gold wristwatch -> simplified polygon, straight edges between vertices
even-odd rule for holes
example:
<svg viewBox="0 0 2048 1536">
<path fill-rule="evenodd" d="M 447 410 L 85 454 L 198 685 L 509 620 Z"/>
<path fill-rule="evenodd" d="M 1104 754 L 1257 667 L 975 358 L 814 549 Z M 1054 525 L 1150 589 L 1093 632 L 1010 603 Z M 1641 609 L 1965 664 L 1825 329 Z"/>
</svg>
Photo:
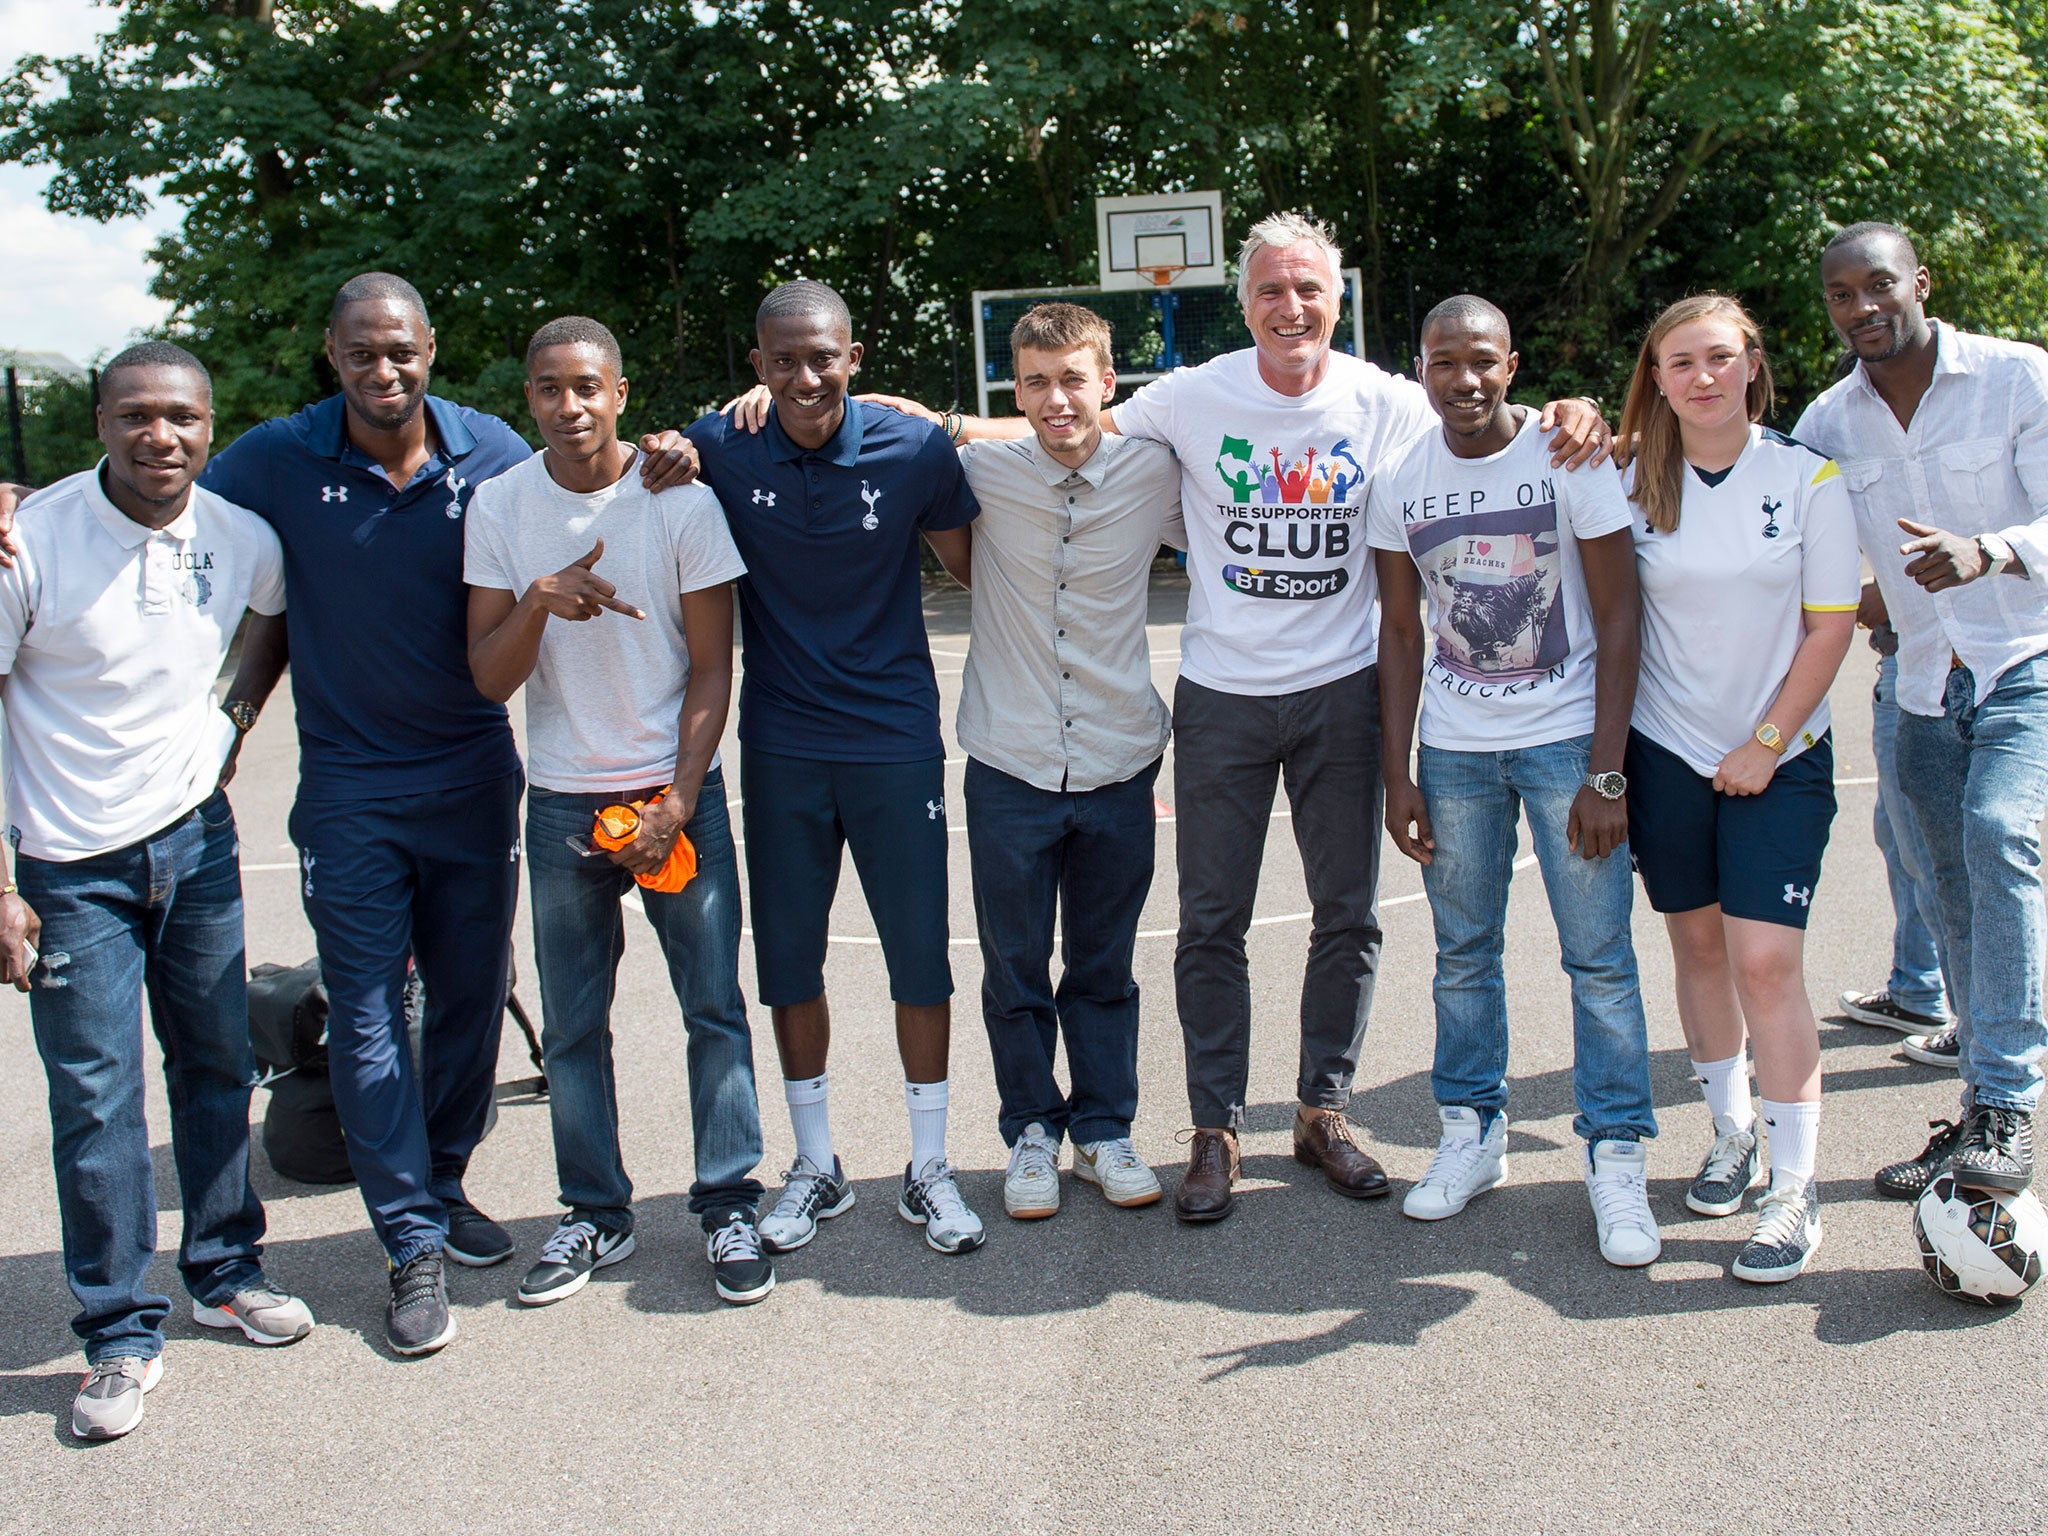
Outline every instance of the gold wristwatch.
<svg viewBox="0 0 2048 1536">
<path fill-rule="evenodd" d="M 1756 740 L 1774 753 L 1782 756 L 1786 749 L 1786 743 L 1782 734 L 1775 725 L 1765 722 L 1757 727 L 1754 734 Z"/>
</svg>

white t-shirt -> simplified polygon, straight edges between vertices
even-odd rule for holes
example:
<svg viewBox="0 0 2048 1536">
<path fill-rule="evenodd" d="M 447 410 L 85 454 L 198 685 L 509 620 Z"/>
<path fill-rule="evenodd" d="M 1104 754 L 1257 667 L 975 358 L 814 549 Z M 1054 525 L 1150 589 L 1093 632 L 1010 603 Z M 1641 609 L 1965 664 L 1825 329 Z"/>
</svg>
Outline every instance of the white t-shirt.
<svg viewBox="0 0 2048 1536">
<path fill-rule="evenodd" d="M 211 796 L 236 732 L 211 693 L 246 608 L 274 616 L 286 607 L 282 555 L 277 535 L 255 514 L 195 485 L 180 516 L 154 532 L 129 519 L 106 497 L 98 468 L 69 477 L 27 498 L 15 528 L 19 553 L 12 569 L 0 569 L 0 663 L 9 835 L 19 853 L 48 862 L 70 862 L 129 846 L 171 825 Z"/>
<path fill-rule="evenodd" d="M 680 596 L 730 582 L 745 572 L 716 496 L 704 485 L 687 485 L 655 494 L 646 491 L 635 461 L 612 487 L 588 495 L 565 490 L 551 478 L 540 453 L 477 488 L 465 527 L 464 579 L 469 585 L 523 594 L 535 579 L 556 573 L 587 554 L 600 536 L 606 546 L 594 570 L 647 616 L 639 621 L 610 611 L 586 621 L 547 619 L 536 666 L 525 687 L 530 780 L 544 789 L 575 793 L 647 788 L 670 781 L 677 756 L 679 716 L 690 673 Z"/>
<path fill-rule="evenodd" d="M 1190 592 L 1182 643 L 1182 675 L 1205 687 L 1240 695 L 1269 696 L 1320 686 L 1360 671 L 1377 658 L 1377 584 L 1362 519 L 1367 478 L 1391 452 L 1437 423 L 1421 386 L 1335 351 L 1325 380 L 1305 396 L 1283 396 L 1259 377 L 1256 349 L 1245 349 L 1153 381 L 1113 409 L 1118 431 L 1170 445 L 1181 462 Z"/>
<path fill-rule="evenodd" d="M 1752 737 L 1781 686 L 1804 634 L 1801 612 L 1853 612 L 1859 600 L 1861 565 L 1847 492 L 1835 464 L 1777 431 L 1752 425 L 1749 445 L 1721 482 L 1710 487 L 1690 465 L 1684 467 L 1679 527 L 1667 535 L 1649 531 L 1637 507 L 1634 526 L 1643 612 L 1641 664 L 1632 725 L 1708 777 L 1727 755 Z M 1830 725 L 1826 696 L 1797 730 L 1783 722 L 1787 759 L 1814 745 Z"/>
<path fill-rule="evenodd" d="M 1395 455 L 1371 480 L 1366 535 L 1372 548 L 1409 553 L 1421 573 L 1434 647 L 1425 664 L 1419 730 L 1423 744 L 1444 750 L 1493 752 L 1535 746 L 1590 734 L 1595 718 L 1595 633 L 1577 542 L 1625 530 L 1633 518 L 1611 463 L 1567 473 L 1550 465 L 1551 445 L 1530 408 L 1510 446 L 1486 458 L 1462 459 L 1452 453 L 1441 430 L 1431 431 Z"/>
</svg>

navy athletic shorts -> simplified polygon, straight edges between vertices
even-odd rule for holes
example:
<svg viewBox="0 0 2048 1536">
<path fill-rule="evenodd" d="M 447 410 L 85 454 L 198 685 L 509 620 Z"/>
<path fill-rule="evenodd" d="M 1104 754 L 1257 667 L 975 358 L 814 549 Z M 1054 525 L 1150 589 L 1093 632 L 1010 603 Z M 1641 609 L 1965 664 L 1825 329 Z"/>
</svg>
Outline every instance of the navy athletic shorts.
<svg viewBox="0 0 2048 1536">
<path fill-rule="evenodd" d="M 1794 758 L 1781 762 L 1765 791 L 1756 797 L 1721 794 L 1685 760 L 1631 729 L 1625 757 L 1630 851 L 1652 908 L 1661 913 L 1686 912 L 1716 904 L 1729 916 L 1805 929 L 1836 807 L 1830 734 Z"/>
<path fill-rule="evenodd" d="M 742 809 L 759 1000 L 765 1006 L 786 1008 L 822 995 L 830 914 L 841 870 L 842 849 L 850 850 L 884 955 L 894 1002 L 925 1007 L 946 1002 L 953 990 L 948 953 L 947 835 L 942 757 L 907 763 L 850 762 L 783 756 L 743 747 L 741 761 Z"/>
</svg>

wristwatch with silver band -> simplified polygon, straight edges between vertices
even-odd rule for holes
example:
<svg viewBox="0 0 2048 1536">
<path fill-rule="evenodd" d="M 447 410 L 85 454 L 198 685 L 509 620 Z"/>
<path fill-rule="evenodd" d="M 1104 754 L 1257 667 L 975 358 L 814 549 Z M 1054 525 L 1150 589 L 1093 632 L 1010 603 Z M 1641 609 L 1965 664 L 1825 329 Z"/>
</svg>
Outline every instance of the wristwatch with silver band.
<svg viewBox="0 0 2048 1536">
<path fill-rule="evenodd" d="M 1604 799 L 1614 801 L 1622 799 L 1625 794 L 1627 783 L 1626 777 L 1618 771 L 1609 770 L 1601 773 L 1589 773 L 1584 776 L 1584 784 Z"/>
</svg>

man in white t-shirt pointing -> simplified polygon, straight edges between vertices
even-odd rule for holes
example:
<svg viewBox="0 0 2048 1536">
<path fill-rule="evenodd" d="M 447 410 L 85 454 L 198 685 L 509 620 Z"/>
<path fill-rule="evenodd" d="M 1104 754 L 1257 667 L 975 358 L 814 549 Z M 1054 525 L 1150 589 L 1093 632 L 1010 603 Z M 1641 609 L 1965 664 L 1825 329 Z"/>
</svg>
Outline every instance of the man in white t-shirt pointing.
<svg viewBox="0 0 2048 1536">
<path fill-rule="evenodd" d="M 1174 712 L 1177 839 L 1181 910 L 1175 975 L 1194 1134 L 1175 1210 L 1184 1221 L 1216 1221 L 1231 1211 L 1249 1070 L 1252 999 L 1245 945 L 1276 784 L 1283 776 L 1313 911 L 1301 1000 L 1295 1155 L 1348 1197 L 1383 1197 L 1390 1187 L 1378 1162 L 1357 1146 L 1344 1115 L 1369 1016 L 1381 942 L 1377 905 L 1381 800 L 1377 662 L 1378 590 L 1361 520 L 1366 480 L 1384 457 L 1435 422 L 1420 386 L 1331 348 L 1342 297 L 1341 252 L 1323 224 L 1286 212 L 1255 223 L 1239 251 L 1238 297 L 1255 346 L 1155 380 L 1101 418 L 1105 430 L 1166 442 L 1181 460 L 1190 593 Z M 1607 430 L 1594 403 L 1572 400 L 1544 408 L 1556 461 L 1604 455 Z M 1024 436 L 1027 422 L 960 420 L 961 436 Z"/>
<path fill-rule="evenodd" d="M 1603 1257 L 1628 1268 L 1652 1263 L 1661 1245 L 1647 1196 L 1641 1140 L 1655 1135 L 1646 1026 L 1630 929 L 1634 881 L 1627 856 L 1623 764 L 1637 675 L 1639 605 L 1631 511 L 1612 466 L 1556 473 L 1535 413 L 1506 400 L 1518 362 L 1505 315 L 1487 300 L 1466 294 L 1439 303 L 1422 323 L 1419 373 L 1443 425 L 1396 454 L 1371 480 L 1366 529 L 1385 599 L 1380 634 L 1387 825 L 1398 849 L 1422 865 L 1437 941 L 1434 1089 L 1442 1124 L 1439 1150 L 1402 1207 L 1415 1220 L 1443 1220 L 1506 1179 L 1508 1024 L 1502 948 L 1518 821 L 1526 812 L 1571 984 L 1577 1133 L 1589 1146 L 1586 1175 Z M 1421 741 L 1414 778 L 1408 771 L 1419 706 Z"/>
<path fill-rule="evenodd" d="M 101 464 L 36 493 L 16 535 L 17 559 L 0 573 L 0 676 L 11 880 L 0 857 L 0 981 L 28 993 L 36 1044 L 47 1074 L 66 1275 L 82 1309 L 73 1322 L 91 1367 L 73 1405 L 72 1432 L 84 1439 L 109 1439 L 133 1430 L 160 1375 L 170 1300 L 145 1285 L 157 1238 L 155 1179 L 144 1111 L 143 997 L 162 1050 L 184 1217 L 179 1266 L 196 1322 L 275 1346 L 304 1336 L 314 1325 L 306 1305 L 270 1286 L 261 1264 L 264 1211 L 249 1182 L 249 1103 L 255 1075 L 248 1034 L 243 911 L 235 820 L 223 790 L 243 730 L 277 676 L 241 677 L 219 708 L 211 692 L 246 609 L 254 612 L 246 654 L 271 655 L 286 599 L 279 539 L 256 515 L 194 485 L 207 460 L 212 428 L 210 379 L 196 357 L 166 342 L 148 342 L 122 352 L 102 372 L 98 407 Z"/>
</svg>

